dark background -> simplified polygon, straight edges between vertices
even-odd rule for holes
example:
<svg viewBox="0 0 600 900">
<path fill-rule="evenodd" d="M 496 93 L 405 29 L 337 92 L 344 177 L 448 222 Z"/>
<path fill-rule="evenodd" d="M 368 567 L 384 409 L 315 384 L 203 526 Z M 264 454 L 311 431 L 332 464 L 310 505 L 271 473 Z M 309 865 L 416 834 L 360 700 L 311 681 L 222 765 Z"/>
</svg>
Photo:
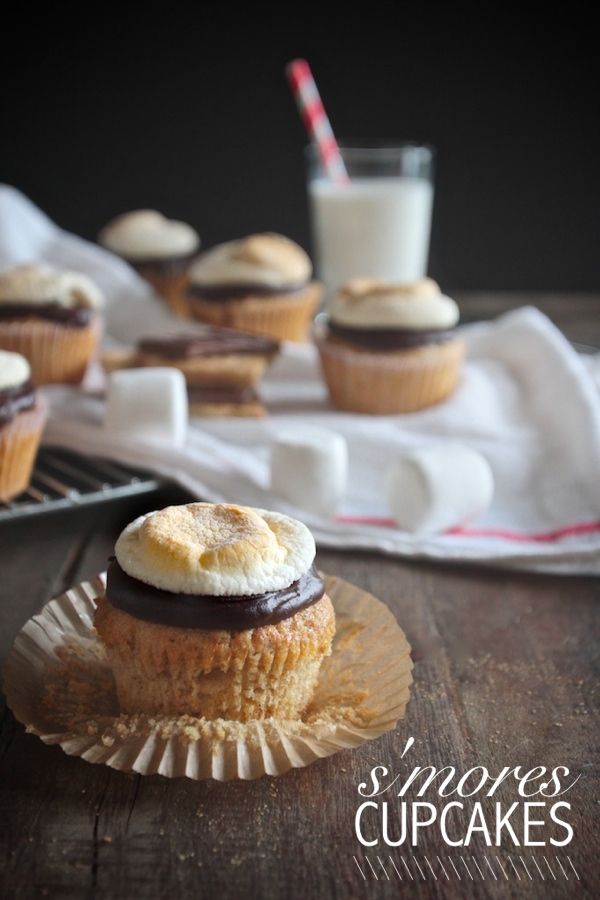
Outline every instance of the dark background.
<svg viewBox="0 0 600 900">
<path fill-rule="evenodd" d="M 62 227 L 92 241 L 108 219 L 126 210 L 149 207 L 193 224 L 200 233 L 204 247 L 255 231 L 272 230 L 287 234 L 311 252 L 302 152 L 308 139 L 283 71 L 288 60 L 303 55 L 310 63 L 337 137 L 407 139 L 431 142 L 438 150 L 430 271 L 445 289 L 596 291 L 600 288 L 600 141 L 596 28 L 573 7 L 554 18 L 503 15 L 486 3 L 460 14 L 455 7 L 420 3 L 419 8 L 372 4 L 353 13 L 350 9 L 247 8 L 162 7 L 160 11 L 119 12 L 110 18 L 91 6 L 83 25 L 54 11 L 46 20 L 17 13 L 16 28 L 3 30 L 0 180 L 20 189 Z"/>
</svg>

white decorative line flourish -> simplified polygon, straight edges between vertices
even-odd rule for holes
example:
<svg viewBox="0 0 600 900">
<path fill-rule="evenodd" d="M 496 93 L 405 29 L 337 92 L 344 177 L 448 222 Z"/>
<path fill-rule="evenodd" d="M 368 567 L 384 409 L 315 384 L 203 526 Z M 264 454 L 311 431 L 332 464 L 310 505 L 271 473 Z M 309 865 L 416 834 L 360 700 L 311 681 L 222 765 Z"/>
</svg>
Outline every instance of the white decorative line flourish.
<svg viewBox="0 0 600 900">
<path fill-rule="evenodd" d="M 433 879 L 438 882 L 438 875 L 450 882 L 454 877 L 461 882 L 466 875 L 459 872 L 461 862 L 472 882 L 477 878 L 477 872 L 482 881 L 486 880 L 484 872 L 489 870 L 495 881 L 516 879 L 522 881 L 522 875 L 532 881 L 539 877 L 543 881 L 548 880 L 545 874 L 544 864 L 553 879 L 558 881 L 557 874 L 569 882 L 570 869 L 579 882 L 579 876 L 571 859 L 568 855 L 564 865 L 558 856 L 554 857 L 556 864 L 553 868 L 545 855 L 541 858 L 543 862 L 541 867 L 533 854 L 527 861 L 520 854 L 514 857 L 507 855 L 504 864 L 496 854 L 491 860 L 487 855 L 471 856 L 472 866 L 470 867 L 464 857 L 458 856 L 459 868 L 450 856 L 446 856 L 447 864 L 436 854 L 436 858 L 439 868 L 437 872 L 427 856 L 423 855 L 421 861 L 413 854 L 393 857 L 389 855 L 387 860 L 377 855 L 378 875 L 372 862 L 366 854 L 361 860 L 353 856 L 354 861 L 364 881 L 374 878 L 380 880 L 381 871 L 388 881 L 396 877 L 403 882 L 407 877 L 402 875 L 402 865 L 411 881 Z"/>
</svg>

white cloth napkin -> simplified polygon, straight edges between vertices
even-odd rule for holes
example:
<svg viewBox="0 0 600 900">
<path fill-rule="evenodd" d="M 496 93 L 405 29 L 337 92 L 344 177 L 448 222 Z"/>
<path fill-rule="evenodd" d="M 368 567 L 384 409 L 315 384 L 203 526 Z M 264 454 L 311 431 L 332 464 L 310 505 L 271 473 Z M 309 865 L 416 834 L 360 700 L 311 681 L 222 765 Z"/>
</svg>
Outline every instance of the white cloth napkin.
<svg viewBox="0 0 600 900">
<path fill-rule="evenodd" d="M 372 550 L 394 555 L 569 574 L 600 574 L 600 355 L 581 356 L 538 308 L 524 306 L 493 321 L 461 327 L 469 349 L 460 384 L 454 395 L 443 404 L 411 415 L 367 416 L 337 412 L 330 407 L 313 345 L 283 344 L 281 355 L 263 378 L 261 394 L 270 414 L 264 419 L 192 418 L 184 447 L 118 436 L 105 429 L 101 369 L 93 366 L 83 388 L 57 387 L 45 388 L 52 409 L 43 442 L 149 469 L 188 488 L 197 499 L 232 502 L 283 511 L 307 522 L 319 547 Z M 102 249 L 60 229 L 15 188 L 0 185 L 0 265 L 39 259 L 85 271 L 98 282 L 106 296 L 106 342 L 134 343 L 139 336 L 192 329 L 195 325 L 174 318 L 159 298 L 128 266 Z M 480 451 L 491 465 L 496 486 L 492 504 L 476 521 L 442 534 L 417 536 L 401 531 L 390 517 L 383 484 L 384 471 L 399 453 L 414 446 L 459 440 Z M 284 427 L 304 424 L 329 428 L 345 436 L 349 451 L 348 491 L 336 519 L 328 520 L 290 505 L 270 490 L 270 447 L 273 436 Z"/>
</svg>

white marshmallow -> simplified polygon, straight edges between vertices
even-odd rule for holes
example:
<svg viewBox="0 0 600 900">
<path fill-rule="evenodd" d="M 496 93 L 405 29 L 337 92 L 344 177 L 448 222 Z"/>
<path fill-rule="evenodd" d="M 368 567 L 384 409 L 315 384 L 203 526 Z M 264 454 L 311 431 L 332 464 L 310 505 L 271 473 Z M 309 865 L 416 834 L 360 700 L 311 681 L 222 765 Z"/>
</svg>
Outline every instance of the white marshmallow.
<svg viewBox="0 0 600 900">
<path fill-rule="evenodd" d="M 348 452 L 345 438 L 340 434 L 325 428 L 304 426 L 297 429 L 288 429 L 274 437 L 271 448 L 271 488 L 277 494 L 300 508 L 329 518 L 335 514 L 345 493 L 348 467 Z"/>
<path fill-rule="evenodd" d="M 10 351 L 6 351 L 0 350 L 0 390 L 15 388 L 28 382 L 31 376 L 31 368 L 28 360 L 19 353 Z"/>
<path fill-rule="evenodd" d="M 232 595 L 250 596 L 284 589 L 299 579 L 312 565 L 316 550 L 315 541 L 307 526 L 292 517 L 276 512 L 231 504 L 216 504 L 198 502 L 177 506 L 172 506 L 140 516 L 126 527 L 115 544 L 115 556 L 126 573 L 143 582 L 173 593 L 182 593 L 226 598 Z"/>
<path fill-rule="evenodd" d="M 462 444 L 451 443 L 418 448 L 397 459 L 388 469 L 385 476 L 385 487 L 389 509 L 402 530 L 420 534 L 441 532 L 453 527 L 461 526 L 482 514 L 492 501 L 494 490 L 494 480 L 491 468 L 485 457 L 473 448 Z"/>
<path fill-rule="evenodd" d="M 426 277 L 413 282 L 399 283 L 369 278 L 357 278 L 349 280 L 334 293 L 329 305 L 329 317 L 334 323 L 356 328 L 409 329 L 452 328 L 458 323 L 460 312 L 457 303 L 451 298 L 441 293 L 439 286 L 433 279 Z"/>
<path fill-rule="evenodd" d="M 129 436 L 159 440 L 178 445 L 184 444 L 188 423 L 188 401 L 185 377 L 181 371 L 172 367 L 146 367 L 119 370 L 109 374 L 104 421 L 104 428 Z"/>
</svg>

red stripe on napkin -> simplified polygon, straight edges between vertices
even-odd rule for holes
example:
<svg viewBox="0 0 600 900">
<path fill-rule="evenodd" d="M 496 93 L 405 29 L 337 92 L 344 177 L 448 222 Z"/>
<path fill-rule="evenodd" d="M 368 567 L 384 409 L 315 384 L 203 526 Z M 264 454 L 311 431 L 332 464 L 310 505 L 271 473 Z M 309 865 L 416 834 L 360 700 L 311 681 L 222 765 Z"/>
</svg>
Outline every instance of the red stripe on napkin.
<svg viewBox="0 0 600 900">
<path fill-rule="evenodd" d="M 559 541 L 565 538 L 600 532 L 600 521 L 593 521 L 568 525 L 551 531 L 529 534 L 511 530 L 500 529 L 470 528 L 456 527 L 441 533 L 446 535 L 481 538 L 496 538 L 520 542 L 550 543 Z M 388 518 L 344 516 L 338 516 L 335 520 L 341 524 L 370 525 L 380 527 L 397 528 L 398 526 L 395 520 Z"/>
</svg>

